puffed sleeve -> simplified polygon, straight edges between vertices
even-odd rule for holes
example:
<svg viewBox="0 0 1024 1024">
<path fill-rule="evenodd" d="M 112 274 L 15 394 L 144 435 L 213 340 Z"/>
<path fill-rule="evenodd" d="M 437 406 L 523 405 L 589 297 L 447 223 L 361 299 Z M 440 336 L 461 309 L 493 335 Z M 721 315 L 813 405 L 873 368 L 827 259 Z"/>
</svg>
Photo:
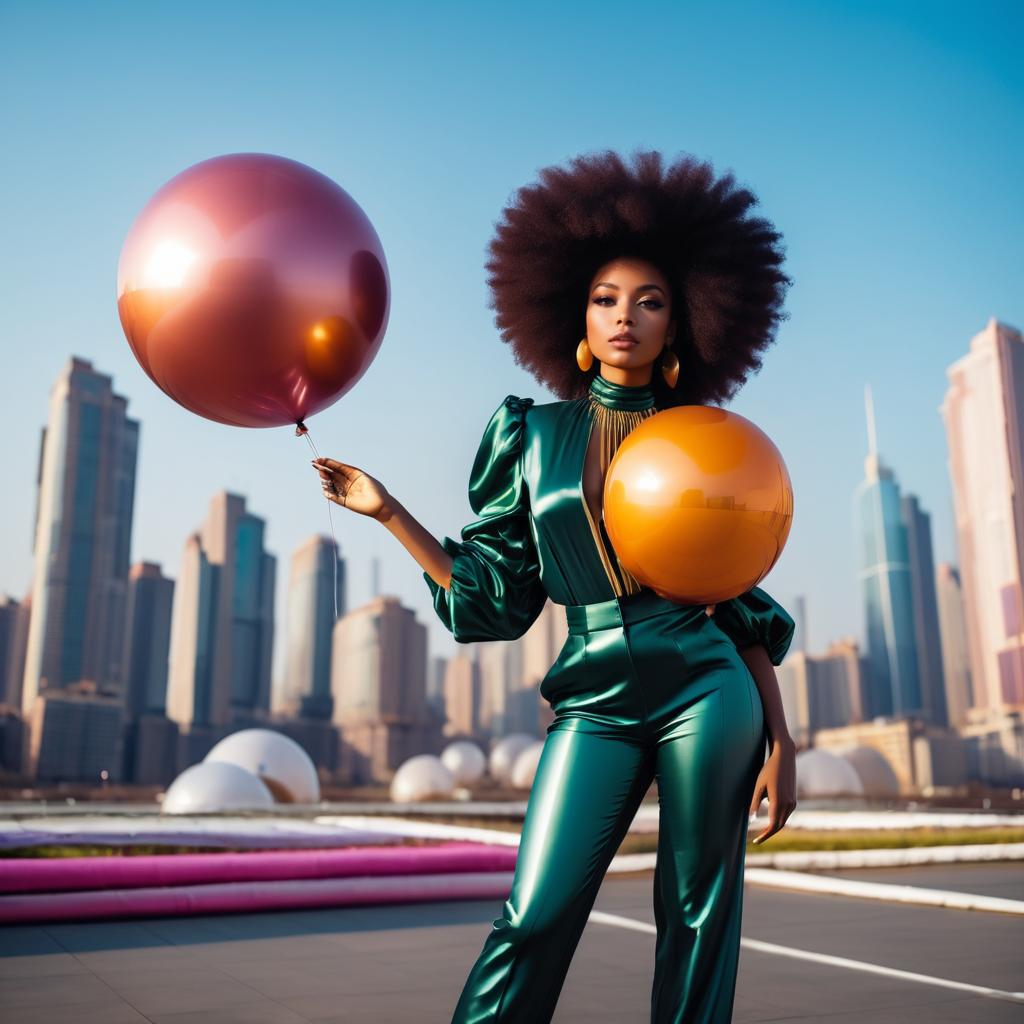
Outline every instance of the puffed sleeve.
<svg viewBox="0 0 1024 1024">
<path fill-rule="evenodd" d="M 469 491 L 470 507 L 479 518 L 461 530 L 461 543 L 445 536 L 441 545 L 454 557 L 450 585 L 447 591 L 426 572 L 422 573 L 432 593 L 435 611 L 458 642 L 516 639 L 524 634 L 540 613 L 548 597 L 539 576 L 539 560 L 531 532 L 528 492 L 524 482 L 521 460 L 526 411 L 534 401 L 509 395 L 491 418 L 485 430 L 471 473 Z"/>
<path fill-rule="evenodd" d="M 717 604 L 713 614 L 716 623 L 733 641 L 738 648 L 758 643 L 765 647 L 772 663 L 777 666 L 783 661 L 792 641 L 795 630 L 795 622 L 788 612 L 765 591 L 756 586 L 737 597 Z"/>
</svg>

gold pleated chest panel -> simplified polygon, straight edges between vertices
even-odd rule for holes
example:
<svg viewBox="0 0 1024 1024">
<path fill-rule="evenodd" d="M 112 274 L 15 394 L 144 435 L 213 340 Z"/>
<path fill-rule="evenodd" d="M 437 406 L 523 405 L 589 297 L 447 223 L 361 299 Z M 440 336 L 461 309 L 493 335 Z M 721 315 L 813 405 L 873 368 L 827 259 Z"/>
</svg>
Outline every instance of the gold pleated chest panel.
<svg viewBox="0 0 1024 1024">
<path fill-rule="evenodd" d="M 623 440 L 637 425 L 657 412 L 656 408 L 633 410 L 611 408 L 601 403 L 592 394 L 587 397 L 593 424 L 592 430 L 597 430 L 600 472 L 602 487 L 611 461 Z M 600 525 L 594 522 L 581 478 L 581 497 L 594 540 L 610 583 L 617 597 L 639 592 L 643 587 L 621 563 L 610 542 L 602 519 Z M 586 465 L 586 452 L 589 448 L 590 437 L 584 453 L 584 478 Z"/>
</svg>

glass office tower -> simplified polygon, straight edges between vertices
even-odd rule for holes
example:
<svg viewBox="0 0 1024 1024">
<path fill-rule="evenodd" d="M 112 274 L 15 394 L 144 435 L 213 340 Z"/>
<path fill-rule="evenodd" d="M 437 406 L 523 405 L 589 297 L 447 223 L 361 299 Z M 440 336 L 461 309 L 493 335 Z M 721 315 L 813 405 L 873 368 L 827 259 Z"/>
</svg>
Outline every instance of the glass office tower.
<svg viewBox="0 0 1024 1024">
<path fill-rule="evenodd" d="M 868 390 L 869 453 L 865 460 L 865 478 L 855 491 L 855 513 L 859 546 L 859 564 L 865 627 L 864 643 L 867 672 L 865 714 L 869 717 L 885 715 L 921 715 L 922 706 L 915 638 L 915 620 L 908 536 L 902 514 L 900 489 L 892 471 L 882 463 L 876 448 L 873 411 Z"/>
<path fill-rule="evenodd" d="M 88 681 L 101 693 L 121 694 L 124 680 L 124 633 L 139 424 L 127 416 L 127 400 L 113 391 L 111 378 L 95 371 L 90 361 L 72 357 L 51 389 L 48 422 L 43 434 L 39 464 L 32 602 L 22 693 L 22 707 L 27 716 L 38 694 L 62 690 L 70 684 Z"/>
</svg>

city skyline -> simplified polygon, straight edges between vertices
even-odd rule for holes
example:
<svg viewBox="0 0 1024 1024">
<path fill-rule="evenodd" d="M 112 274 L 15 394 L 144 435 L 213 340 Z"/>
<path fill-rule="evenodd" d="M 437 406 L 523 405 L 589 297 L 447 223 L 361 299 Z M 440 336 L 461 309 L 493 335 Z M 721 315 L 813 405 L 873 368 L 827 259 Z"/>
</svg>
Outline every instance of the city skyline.
<svg viewBox="0 0 1024 1024">
<path fill-rule="evenodd" d="M 22 606 L 6 598 L 0 608 L 0 657 L 8 694 L 22 654 L 26 766 L 39 781 L 87 777 L 101 767 L 105 777 L 160 780 L 174 763 L 192 763 L 227 731 L 270 722 L 315 748 L 318 763 L 358 784 L 382 780 L 409 756 L 435 747 L 443 735 L 488 736 L 542 729 L 552 710 L 543 706 L 538 689 L 566 635 L 566 618 L 550 600 L 525 635 L 512 642 L 475 643 L 440 666 L 429 650 L 428 627 L 398 596 L 385 594 L 347 610 L 348 567 L 333 538 L 314 534 L 292 551 L 288 576 L 287 679 L 272 680 L 277 556 L 266 549 L 267 524 L 239 494 L 217 490 L 200 525 L 186 534 L 179 578 L 166 578 L 159 564 L 131 558 L 130 540 L 140 420 L 128 418 L 128 404 L 111 377 L 74 355 L 54 383 L 41 445 L 36 507 L 36 567 L 33 590 Z M 1024 335 L 992 318 L 947 371 L 949 386 L 941 410 L 947 429 L 960 544 L 969 557 L 965 570 L 933 560 L 930 516 L 879 455 L 870 388 L 864 394 L 868 442 L 863 479 L 853 493 L 853 536 L 859 539 L 865 634 L 861 640 L 832 639 L 823 655 L 796 647 L 778 669 L 786 717 L 799 743 L 841 749 L 850 742 L 890 751 L 901 786 L 920 778 L 942 786 L 971 777 L 1015 777 L 1022 691 L 1022 564 L 1012 556 L 1024 546 L 1024 529 L 1011 500 L 1024 486 Z M 806 634 L 807 602 L 801 596 L 796 611 Z M 959 735 L 949 733 L 948 708 Z"/>
<path fill-rule="evenodd" d="M 876 665 L 872 685 L 881 686 L 886 693 L 892 685 L 888 678 L 896 672 L 902 660 L 907 660 L 902 672 L 909 680 L 901 685 L 910 687 L 910 696 L 898 699 L 895 709 L 884 698 L 873 706 L 877 714 L 899 713 L 904 709 L 922 712 L 924 697 L 920 690 L 917 662 L 920 639 L 914 635 L 914 618 L 917 610 L 911 598 L 910 574 L 910 557 L 908 547 L 908 507 L 916 510 L 913 515 L 923 517 L 928 548 L 931 547 L 930 517 L 917 506 L 917 495 L 905 494 L 901 497 L 900 485 L 895 482 L 894 471 L 882 461 L 878 453 L 873 408 L 868 387 L 865 407 L 869 448 L 865 463 L 866 477 L 855 490 L 855 503 L 865 501 L 864 495 L 879 487 L 892 489 L 892 494 L 878 506 L 888 508 L 888 513 L 879 512 L 886 524 L 887 538 L 884 543 L 890 545 L 898 541 L 902 555 L 894 562 L 884 548 L 877 556 L 885 566 L 899 565 L 903 567 L 898 578 L 903 580 L 899 631 L 903 636 L 896 648 L 903 652 L 897 656 L 884 653 L 886 646 L 896 634 L 891 622 L 883 616 L 875 627 L 870 610 L 881 605 L 881 598 L 876 596 L 862 604 L 865 611 L 861 621 L 849 624 L 835 635 L 817 639 L 818 643 L 805 648 L 808 654 L 821 654 L 847 636 L 856 635 L 863 651 L 870 657 L 872 649 L 872 635 L 876 637 L 874 644 L 875 657 L 881 659 L 882 672 Z M 278 708 L 297 701 L 293 688 L 289 688 L 288 676 L 294 669 L 291 660 L 294 650 L 288 639 L 301 630 L 295 618 L 298 601 L 294 605 L 290 599 L 296 583 L 283 573 L 278 581 L 273 570 L 270 577 L 275 577 L 263 599 L 271 601 L 269 622 L 271 632 L 278 631 L 278 641 L 269 643 L 272 661 L 269 679 L 264 679 L 260 686 L 266 690 L 268 703 Z M 70 416 L 58 406 L 62 396 L 66 397 L 71 381 L 85 378 L 94 382 L 90 387 L 101 391 L 116 405 L 120 416 L 129 426 L 129 441 L 133 453 L 138 444 L 140 422 L 127 417 L 128 402 L 125 396 L 115 393 L 116 381 L 80 357 L 71 355 L 62 373 L 54 383 L 51 398 L 51 418 L 63 424 Z M 191 563 L 197 559 L 205 565 L 200 532 L 185 531 L 184 552 L 175 566 L 152 563 L 153 569 L 163 572 L 173 586 L 184 574 L 186 578 L 197 577 L 190 585 L 197 586 L 203 566 Z M 238 506 L 233 517 L 252 523 L 259 536 L 259 544 L 269 528 L 270 523 L 246 510 L 246 497 L 221 489 L 210 498 L 209 509 L 219 502 L 226 502 L 226 507 Z M 336 541 L 321 533 L 313 533 L 305 538 L 289 555 L 289 573 L 296 572 L 296 558 L 306 549 L 316 550 L 315 559 L 323 558 L 321 548 L 333 547 Z M 359 577 L 351 569 L 352 555 L 343 551 L 339 546 L 337 550 L 339 567 L 339 619 L 346 610 L 345 587 Z M 43 514 L 53 500 L 44 498 L 55 485 L 45 471 L 45 440 L 47 431 L 44 427 L 40 459 L 39 496 L 37 500 L 37 515 Z M 320 593 L 303 599 L 308 606 L 318 608 L 317 615 L 327 615 L 325 602 L 330 596 L 330 585 L 321 565 L 314 573 L 319 588 L 327 587 L 326 594 Z M 128 564 L 151 563 L 146 553 L 125 550 L 119 551 L 119 557 L 124 561 L 125 593 L 120 595 L 120 608 L 127 600 Z M 807 603 L 806 594 L 793 595 L 792 602 L 800 605 L 801 641 L 806 633 Z M 432 609 L 419 615 L 429 633 L 435 624 Z M 371 584 L 371 593 L 356 608 L 364 607 L 377 596 L 379 581 L 375 579 Z M 25 672 L 26 680 L 31 669 L 28 656 L 32 654 L 31 618 Z M 0 579 L 0 595 L 6 594 L 18 601 L 18 595 Z M 416 608 L 416 592 L 400 594 L 401 600 Z M 951 376 L 965 363 L 966 355 L 949 367 Z M 1019 337 L 1019 332 L 991 320 L 986 330 L 993 330 L 993 323 Z M 376 574 L 378 558 L 369 558 L 368 573 Z M 132 492 L 126 498 L 129 514 L 136 500 Z M 309 693 L 326 694 L 322 680 L 317 688 L 310 689 Z M 32 702 L 28 690 L 23 690 L 22 702 Z M 37 577 L 30 595 L 42 585 Z M 36 617 L 37 630 L 41 630 L 42 617 Z M 274 561 L 277 553 L 268 551 L 267 557 Z M 866 578 L 863 567 L 859 574 L 863 582 Z M 51 478 L 56 471 L 52 465 L 49 472 Z M 448 657 L 454 651 L 441 649 Z M 431 635 L 431 649 L 434 654 L 434 639 Z M 54 393 L 58 404 L 54 413 Z M 882 578 L 889 578 L 892 572 L 887 572 Z M 319 671 L 322 675 L 325 671 L 322 664 Z M 321 662 L 324 657 L 322 650 L 319 655 Z M 982 337 L 984 330 L 974 337 Z M 953 566 L 959 572 L 959 563 Z M 279 614 L 283 605 L 284 615 Z"/>
</svg>

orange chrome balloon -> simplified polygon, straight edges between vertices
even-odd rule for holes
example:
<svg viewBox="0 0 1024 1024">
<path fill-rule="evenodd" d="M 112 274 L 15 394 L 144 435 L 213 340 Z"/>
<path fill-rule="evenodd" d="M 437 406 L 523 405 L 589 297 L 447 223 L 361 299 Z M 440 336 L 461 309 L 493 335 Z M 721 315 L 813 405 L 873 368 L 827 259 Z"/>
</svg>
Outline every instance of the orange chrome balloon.
<svg viewBox="0 0 1024 1024">
<path fill-rule="evenodd" d="M 689 405 L 664 410 L 641 422 L 621 443 L 609 466 L 604 485 L 604 516 L 609 538 L 622 564 L 641 582 L 665 598 L 684 604 L 709 604 L 739 596 L 757 584 L 776 562 L 786 542 L 793 516 L 793 492 L 788 472 L 779 450 L 762 430 L 743 416 L 715 407 Z"/>
<path fill-rule="evenodd" d="M 362 377 L 380 347 L 389 315 L 389 280 L 383 249 L 375 230 L 359 205 L 335 182 L 302 163 L 269 154 L 240 153 L 205 160 L 176 175 L 155 194 L 135 220 L 124 243 L 118 270 L 118 309 L 124 332 L 143 369 L 162 390 L 189 410 L 221 423 L 262 428 L 298 422 L 333 403 Z"/>
</svg>

